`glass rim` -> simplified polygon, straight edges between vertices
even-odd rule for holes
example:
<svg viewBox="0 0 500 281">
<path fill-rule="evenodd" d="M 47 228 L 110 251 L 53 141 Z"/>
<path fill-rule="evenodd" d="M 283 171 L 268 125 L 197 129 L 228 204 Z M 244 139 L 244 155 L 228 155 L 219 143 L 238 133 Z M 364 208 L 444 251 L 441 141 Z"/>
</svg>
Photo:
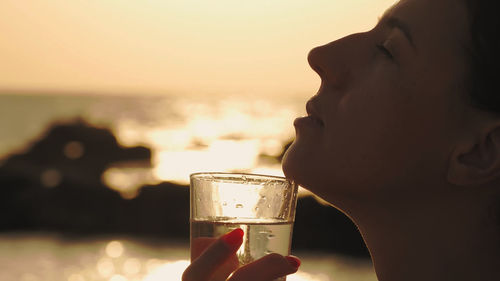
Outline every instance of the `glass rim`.
<svg viewBox="0 0 500 281">
<path fill-rule="evenodd" d="M 292 180 L 285 177 L 279 176 L 261 174 L 251 173 L 247 173 L 237 172 L 233 173 L 229 172 L 198 172 L 190 174 L 190 179 L 198 179 L 203 180 L 203 176 L 211 177 L 215 179 L 220 180 L 229 179 L 230 176 L 241 177 L 245 176 L 256 179 L 270 179 L 285 182 L 292 184 L 294 183 Z"/>
</svg>

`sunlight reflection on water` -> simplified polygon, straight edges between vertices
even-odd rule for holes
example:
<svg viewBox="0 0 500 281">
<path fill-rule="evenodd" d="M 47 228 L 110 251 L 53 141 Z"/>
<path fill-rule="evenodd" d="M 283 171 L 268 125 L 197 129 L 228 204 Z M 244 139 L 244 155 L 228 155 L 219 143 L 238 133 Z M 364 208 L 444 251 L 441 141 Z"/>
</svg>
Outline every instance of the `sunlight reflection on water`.
<svg viewBox="0 0 500 281">
<path fill-rule="evenodd" d="M 128 145 L 134 145 L 138 143 L 145 143 L 153 149 L 153 175 L 155 179 L 187 183 L 189 174 L 201 171 L 232 171 L 237 170 L 250 172 L 254 169 L 265 167 L 274 170 L 273 174 L 281 173 L 280 163 L 276 160 L 272 163 L 263 163 L 259 157 L 264 154 L 276 156 L 280 154 L 284 144 L 294 136 L 292 121 L 299 113 L 304 101 L 289 101 L 285 103 L 279 99 L 257 100 L 229 97 L 222 99 L 178 99 L 173 107 L 171 104 L 163 104 L 165 110 L 160 111 L 152 110 L 149 115 L 159 114 L 157 122 L 146 126 L 143 122 L 130 118 L 123 118 L 117 122 L 115 129 L 117 136 L 121 143 Z M 172 121 L 169 115 L 165 116 L 169 109 L 176 118 Z"/>
<path fill-rule="evenodd" d="M 180 280 L 182 273 L 189 263 L 189 245 L 181 243 L 169 242 L 155 242 L 136 239 L 86 239 L 80 238 L 76 240 L 65 239 L 52 235 L 30 234 L 0 234 L 0 280 L 25 281 L 161 281 Z M 287 281 L 376 281 L 370 262 L 364 260 L 352 260 L 344 257 L 332 255 L 300 252 L 296 253 L 303 261 L 299 272 L 288 277 Z"/>
<path fill-rule="evenodd" d="M 124 198 L 134 198 L 139 187 L 148 184 L 154 185 L 163 180 L 183 184 L 188 184 L 190 173 L 205 171 L 235 172 L 266 172 L 267 174 L 282 175 L 280 162 L 276 157 L 280 155 L 284 145 L 294 137 L 293 120 L 298 116 L 304 114 L 306 98 L 293 97 L 246 97 L 241 95 L 196 97 L 181 95 L 169 95 L 162 97 L 150 97 L 140 96 L 132 97 L 85 95 L 74 96 L 54 95 L 25 96 L 19 95 L 5 95 L 1 97 L 3 110 L 23 106 L 30 109 L 20 116 L 14 112 L 5 119 L 12 123 L 12 129 L 2 140 L 0 147 L 0 159 L 8 153 L 21 151 L 35 139 L 42 136 L 47 127 L 54 121 L 69 120 L 73 118 L 82 118 L 92 125 L 109 128 L 122 146 L 133 146 L 142 145 L 152 149 L 151 167 L 144 167 L 121 165 L 111 166 L 102 177 L 106 184 L 121 192 Z M 91 148 L 80 142 L 70 141 L 61 148 L 66 158 L 75 160 L 84 157 Z M 44 185 L 49 188 L 57 187 L 61 180 L 61 175 L 56 170 L 48 170 L 41 179 Z"/>
</svg>

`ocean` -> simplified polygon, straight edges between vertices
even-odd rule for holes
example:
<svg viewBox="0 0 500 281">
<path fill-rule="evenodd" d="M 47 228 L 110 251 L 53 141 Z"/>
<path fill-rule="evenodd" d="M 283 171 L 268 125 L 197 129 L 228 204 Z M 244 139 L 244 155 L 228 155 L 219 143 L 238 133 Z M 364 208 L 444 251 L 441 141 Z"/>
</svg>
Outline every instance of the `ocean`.
<svg viewBox="0 0 500 281">
<path fill-rule="evenodd" d="M 93 126 L 107 128 L 114 134 L 120 144 L 127 147 L 141 145 L 151 149 L 151 165 L 146 167 L 120 165 L 108 167 L 102 178 L 106 185 L 126 195 L 146 184 L 154 184 L 164 181 L 187 184 L 191 173 L 203 171 L 234 171 L 278 175 L 282 175 L 280 164 L 277 158 L 294 136 L 293 120 L 298 116 L 305 114 L 305 102 L 310 97 L 255 97 L 232 95 L 193 96 L 173 95 L 158 96 L 77 94 L 5 93 L 0 95 L 0 163 L 11 155 L 24 152 L 32 143 L 41 138 L 52 124 L 70 122 L 81 119 Z M 106 236 L 98 237 L 69 237 L 51 233 L 16 232 L 12 233 L 0 233 L 0 280 L 41 281 L 127 281 L 180 280 L 180 274 L 187 265 L 189 246 L 182 242 L 165 240 L 147 240 L 143 238 Z M 354 259 L 328 253 L 302 252 L 293 253 L 302 258 L 303 264 L 297 274 L 288 278 L 289 281 L 376 281 L 370 261 L 363 259 Z"/>
<path fill-rule="evenodd" d="M 152 149 L 153 165 L 149 179 L 186 183 L 190 173 L 200 171 L 232 171 L 236 170 L 281 175 L 280 163 L 265 160 L 262 155 L 276 156 L 280 154 L 284 145 L 294 138 L 293 119 L 305 113 L 305 102 L 308 97 L 272 97 L 224 96 L 185 96 L 177 95 L 155 96 L 129 96 L 69 94 L 50 95 L 42 94 L 2 94 L 0 98 L 0 126 L 2 133 L 0 140 L 0 159 L 23 149 L 43 134 L 49 125 L 55 122 L 68 122 L 80 118 L 95 126 L 110 128 L 122 146 L 144 145 Z"/>
</svg>

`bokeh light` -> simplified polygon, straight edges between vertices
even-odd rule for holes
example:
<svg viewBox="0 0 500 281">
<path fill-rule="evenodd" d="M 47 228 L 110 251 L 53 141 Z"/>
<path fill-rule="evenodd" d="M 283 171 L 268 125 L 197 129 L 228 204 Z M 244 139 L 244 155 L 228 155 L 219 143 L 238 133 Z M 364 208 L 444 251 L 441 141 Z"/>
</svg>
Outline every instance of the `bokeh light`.
<svg viewBox="0 0 500 281">
<path fill-rule="evenodd" d="M 129 281 L 127 277 L 126 279 L 126 277 L 122 275 L 116 274 L 117 275 L 113 275 L 109 280 L 110 281 Z"/>
<path fill-rule="evenodd" d="M 123 254 L 124 250 L 123 244 L 119 241 L 110 241 L 106 246 L 105 251 L 108 256 L 113 258 L 117 258 L 121 256 Z"/>
<path fill-rule="evenodd" d="M 103 257 L 99 259 L 97 263 L 97 270 L 101 277 L 109 277 L 113 275 L 115 271 L 115 267 L 113 261 L 108 257 Z"/>
<path fill-rule="evenodd" d="M 180 280 L 182 274 L 189 264 L 189 260 L 179 260 L 177 261 L 167 262 L 161 265 L 156 266 L 142 281 L 153 281 L 176 280 Z"/>
<path fill-rule="evenodd" d="M 135 258 L 129 258 L 127 259 L 126 259 L 123 265 L 123 272 L 128 275 L 133 275 L 138 274 L 141 270 L 141 263 L 139 259 Z"/>
<path fill-rule="evenodd" d="M 81 142 L 77 141 L 71 141 L 64 145 L 63 152 L 66 157 L 70 159 L 76 159 L 80 158 L 84 155 L 85 151 L 84 145 Z"/>
<path fill-rule="evenodd" d="M 49 168 L 42 172 L 40 176 L 40 181 L 42 185 L 43 186 L 47 188 L 52 188 L 56 187 L 61 183 L 62 179 L 62 175 L 60 171 L 56 169 Z"/>
</svg>

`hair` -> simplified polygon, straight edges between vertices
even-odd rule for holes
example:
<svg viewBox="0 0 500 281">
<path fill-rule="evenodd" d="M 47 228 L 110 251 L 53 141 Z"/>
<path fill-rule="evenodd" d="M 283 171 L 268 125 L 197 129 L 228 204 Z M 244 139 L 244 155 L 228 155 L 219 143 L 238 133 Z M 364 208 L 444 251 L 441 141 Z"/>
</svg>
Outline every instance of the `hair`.
<svg viewBox="0 0 500 281">
<path fill-rule="evenodd" d="M 467 50 L 467 57 L 469 65 L 468 90 L 470 99 L 475 107 L 500 114 L 500 92 L 497 67 L 500 65 L 500 43 L 498 30 L 500 30 L 500 23 L 496 0 L 465 0 L 468 10 L 469 30 L 470 40 Z"/>
<path fill-rule="evenodd" d="M 500 114 L 500 83 L 497 68 L 500 64 L 500 43 L 498 30 L 500 30 L 500 16 L 498 12 L 496 0 L 465 0 L 468 11 L 469 35 L 470 41 L 468 45 L 466 58 L 469 64 L 469 69 L 467 85 L 467 89 L 472 105 L 480 109 L 488 111 L 492 113 Z M 491 207 L 491 216 L 500 230 L 500 198 L 497 198 L 496 203 Z"/>
</svg>

